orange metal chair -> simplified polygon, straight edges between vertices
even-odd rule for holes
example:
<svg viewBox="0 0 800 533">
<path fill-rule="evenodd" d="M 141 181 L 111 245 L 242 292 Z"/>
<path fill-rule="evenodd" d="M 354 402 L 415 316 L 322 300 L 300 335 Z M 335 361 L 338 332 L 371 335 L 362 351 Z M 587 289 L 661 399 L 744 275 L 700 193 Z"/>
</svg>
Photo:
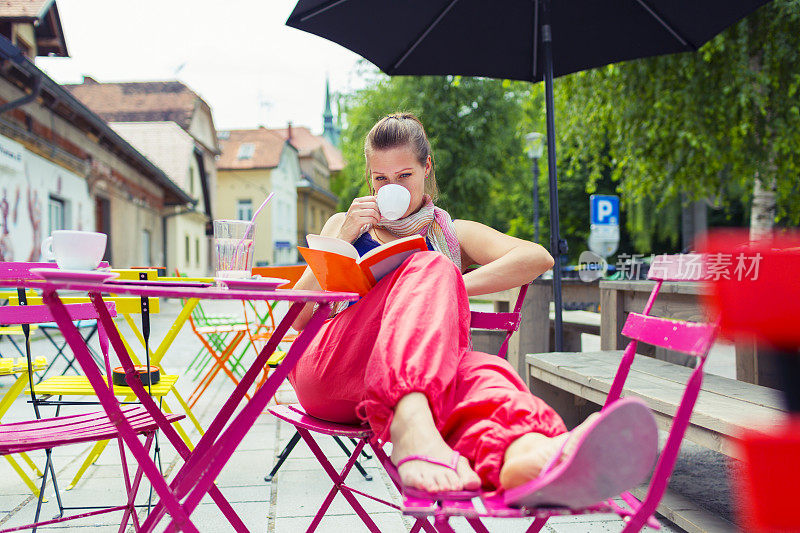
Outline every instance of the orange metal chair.
<svg viewBox="0 0 800 533">
<path fill-rule="evenodd" d="M 277 303 L 267 303 L 266 315 L 259 315 L 256 306 L 256 302 L 243 302 L 245 321 L 248 325 L 248 333 L 250 344 L 257 354 L 262 346 L 269 341 L 275 330 L 275 324 L 274 311 Z M 265 277 L 288 279 L 288 283 L 278 288 L 283 289 L 291 289 L 300 278 L 305 270 L 306 265 L 293 265 L 289 266 L 254 267 L 251 273 Z M 285 352 L 277 349 L 275 355 L 270 358 L 260 381 L 257 385 L 258 388 L 266 381 L 272 369 L 280 363 Z M 284 336 L 281 340 L 281 344 L 291 344 L 297 337 L 298 333 L 292 333 Z M 248 304 L 255 316 L 252 322 L 248 316 Z"/>
<path fill-rule="evenodd" d="M 190 315 L 189 322 L 193 332 L 199 339 L 213 359 L 213 365 L 206 373 L 189 396 L 188 403 L 190 407 L 194 407 L 220 371 L 227 375 L 235 385 L 239 385 L 239 380 L 228 367 L 227 362 L 237 347 L 246 336 L 249 328 L 246 324 L 235 324 L 211 326 L 198 326 Z M 216 347 L 216 342 L 212 344 L 211 340 L 224 337 L 224 342 L 220 349 Z M 250 395 L 246 394 L 246 398 L 250 399 Z"/>
</svg>

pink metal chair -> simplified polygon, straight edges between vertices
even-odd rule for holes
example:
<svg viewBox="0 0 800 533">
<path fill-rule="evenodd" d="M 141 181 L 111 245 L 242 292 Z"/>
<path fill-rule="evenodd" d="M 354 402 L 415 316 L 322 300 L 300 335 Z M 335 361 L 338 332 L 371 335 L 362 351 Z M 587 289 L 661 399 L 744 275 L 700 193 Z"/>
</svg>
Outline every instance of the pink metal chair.
<svg viewBox="0 0 800 533">
<path fill-rule="evenodd" d="M 299 404 L 276 406 L 268 409 L 273 415 L 295 426 L 296 432 L 279 456 L 278 461 L 265 479 L 270 482 L 301 438 L 310 448 L 335 485 L 322 504 L 309 529 L 312 532 L 320 522 L 336 494 L 340 491 L 371 531 L 378 531 L 377 527 L 352 494 L 354 492 L 397 509 L 398 506 L 363 493 L 346 485 L 345 480 L 350 470 L 355 466 L 365 479 L 370 480 L 371 478 L 357 460 L 360 456 L 371 457 L 365 453 L 364 448 L 373 435 L 367 426 L 351 426 L 324 421 L 307 415 Z M 505 358 L 511 336 L 518 330 L 520 323 L 521 309 L 528 289 L 527 285 L 520 288 L 518 296 L 512 311 L 503 313 L 485 312 L 471 312 L 471 328 L 501 331 L 507 332 L 499 349 L 498 355 Z M 350 458 L 340 473 L 336 471 L 312 436 L 312 432 L 331 436 Z M 398 489 L 400 488 L 397 476 L 392 474 L 394 467 L 386 455 L 381 446 L 371 446 L 376 456 L 389 472 Z M 351 453 L 342 442 L 342 438 L 350 439 L 355 447 Z M 419 524 L 428 524 L 423 519 Z"/>
<path fill-rule="evenodd" d="M 51 449 L 58 446 L 106 440 L 120 437 L 115 423 L 103 412 L 40 419 L 36 404 L 36 420 L 0 425 L 0 455 L 5 455 L 44 449 L 46 458 L 34 523 L 2 530 L 0 533 L 32 528 L 35 532 L 37 527 L 95 515 L 124 510 L 119 532 L 124 531 L 131 516 L 136 532 L 141 527 L 135 510 L 135 499 L 142 476 L 142 469 L 138 469 L 132 481 L 128 473 L 126 458 L 123 444 L 118 440 L 127 499 L 122 505 L 100 509 L 81 507 L 66 507 L 62 504 L 51 455 Z M 52 314 L 46 305 L 0 306 L 0 324 L 20 324 L 26 331 L 30 324 L 54 321 Z M 145 437 L 145 448 L 149 449 L 158 426 L 145 408 L 137 406 L 126 406 L 123 410 L 123 416 L 133 427 L 135 432 Z M 59 511 L 57 518 L 40 522 L 39 521 L 48 472 L 54 485 Z M 92 303 L 66 305 L 71 320 L 95 320 L 98 315 Z M 113 390 L 108 355 L 108 342 L 102 327 L 99 331 L 108 379 L 109 388 Z M 64 516 L 64 510 L 95 509 L 72 516 Z M 171 422 L 181 419 L 184 415 L 166 415 Z M 115 315 L 114 304 L 106 304 L 109 314 Z M 25 346 L 30 346 L 27 337 Z"/>
<path fill-rule="evenodd" d="M 369 428 L 365 426 L 351 426 L 327 422 L 310 416 L 298 405 L 273 407 L 269 409 L 272 414 L 294 426 L 334 484 L 308 529 L 312 532 L 319 525 L 335 495 L 340 492 L 371 532 L 381 531 L 356 499 L 355 494 L 383 503 L 417 519 L 411 532 L 453 531 L 448 519 L 455 516 L 463 516 L 477 533 L 489 532 L 481 518 L 518 518 L 529 517 L 534 519 L 527 531 L 531 533 L 541 531 L 550 516 L 593 513 L 615 513 L 626 521 L 623 531 L 627 533 L 638 531 L 645 525 L 655 528 L 661 527 L 653 515 L 665 491 L 676 461 L 680 445 L 701 387 L 705 360 L 716 334 L 716 324 L 686 322 L 648 316 L 664 281 L 698 281 L 702 279 L 702 257 L 694 255 L 659 256 L 652 263 L 648 277 L 656 283 L 642 314 L 630 313 L 622 332 L 632 340 L 621 355 L 618 369 L 603 408 L 607 408 L 623 395 L 625 381 L 635 357 L 638 341 L 696 356 L 699 362 L 689 378 L 666 442 L 658 460 L 645 498 L 641 502 L 628 492 L 620 494 L 622 505 L 610 499 L 582 509 L 548 508 L 512 508 L 506 505 L 502 495 L 493 497 L 481 496 L 479 505 L 474 501 L 456 501 L 404 498 L 402 507 L 347 486 L 346 477 L 364 447 L 369 444 L 397 488 L 401 489 L 397 470 Z M 358 438 L 358 444 L 343 469 L 337 472 L 314 439 L 313 433 Z M 519 327 L 519 313 L 524 295 L 523 289 L 513 313 L 472 313 L 472 327 L 507 330 L 507 337 L 498 355 L 504 356 L 509 336 Z"/>
</svg>

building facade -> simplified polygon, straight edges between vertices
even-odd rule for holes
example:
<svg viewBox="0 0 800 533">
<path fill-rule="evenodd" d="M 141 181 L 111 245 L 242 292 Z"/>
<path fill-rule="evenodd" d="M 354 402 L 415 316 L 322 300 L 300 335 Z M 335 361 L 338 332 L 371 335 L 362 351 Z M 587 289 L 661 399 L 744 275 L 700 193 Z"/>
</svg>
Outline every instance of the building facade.
<svg viewBox="0 0 800 533">
<path fill-rule="evenodd" d="M 223 219 L 250 220 L 254 212 L 272 191 L 275 195 L 256 221 L 254 265 L 292 264 L 297 262 L 297 196 L 296 185 L 301 177 L 300 162 L 297 149 L 273 131 L 265 128 L 252 130 L 234 130 L 219 133 L 221 154 L 217 162 L 217 216 Z"/>
<path fill-rule="evenodd" d="M 337 209 L 338 198 L 331 190 L 331 181 L 344 167 L 344 162 L 340 151 L 324 137 L 312 134 L 308 128 L 289 125 L 287 128 L 272 130 L 278 135 L 297 148 L 302 175 L 297 184 L 297 242 L 305 247 L 307 234 L 319 234 L 324 224 Z"/>
<path fill-rule="evenodd" d="M 5 35 L 0 35 L 0 158 L 0 236 L 3 261 L 40 261 L 40 242 L 56 229 L 100 230 L 109 236 L 105 258 L 118 268 L 146 264 L 164 264 L 165 249 L 162 245 L 165 213 L 191 205 L 191 199 L 158 168 L 115 132 L 100 118 L 34 65 L 23 51 L 18 48 Z M 11 35 L 20 35 L 12 23 Z"/>
<path fill-rule="evenodd" d="M 214 210 L 214 192 L 216 188 L 216 170 L 215 159 L 219 152 L 216 132 L 210 107 L 195 93 L 180 81 L 169 81 L 116 83 L 100 83 L 86 77 L 83 84 L 66 86 L 73 94 L 109 123 L 112 128 L 160 168 L 192 198 L 192 206 L 174 210 L 166 215 L 165 247 L 172 251 L 165 266 L 171 272 L 177 271 L 191 275 L 208 275 L 212 270 L 211 227 Z"/>
</svg>

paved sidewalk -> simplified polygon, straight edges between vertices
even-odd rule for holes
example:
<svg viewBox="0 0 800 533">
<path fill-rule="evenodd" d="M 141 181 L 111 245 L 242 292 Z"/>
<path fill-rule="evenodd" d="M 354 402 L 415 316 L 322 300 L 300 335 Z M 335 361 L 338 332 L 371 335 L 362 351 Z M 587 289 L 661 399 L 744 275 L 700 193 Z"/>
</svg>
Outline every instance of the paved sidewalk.
<svg viewBox="0 0 800 533">
<path fill-rule="evenodd" d="M 275 457 L 292 435 L 292 427 L 267 414 L 261 416 L 218 478 L 217 484 L 252 532 L 288 533 L 305 531 L 332 485 L 304 443 L 299 444 L 273 481 L 266 484 L 264 477 L 274 463 Z M 73 490 L 63 491 L 77 470 L 90 446 L 80 445 L 57 448 L 53 453 L 64 504 L 68 506 L 115 504 L 123 501 L 124 491 L 117 445 L 112 443 Z M 0 460 L 0 529 L 29 523 L 34 515 L 36 502 L 5 460 Z M 552 518 L 544 530 L 550 533 L 585 533 L 621 531 L 623 523 L 612 515 Z M 354 468 L 348 480 L 355 488 L 400 503 L 399 496 L 376 460 L 372 459 L 362 463 L 374 479 L 366 482 Z M 367 531 L 359 519 L 341 496 L 337 496 L 317 531 Z M 179 373 L 187 367 L 200 345 L 187 326 L 180 334 L 164 362 L 166 373 Z M 193 410 L 205 428 L 233 388 L 233 384 L 221 374 Z M 112 513 L 39 529 L 43 531 L 117 531 L 121 513 Z M 412 522 L 398 512 L 371 501 L 359 498 L 383 532 L 409 531 Z M 233 530 L 208 496 L 192 515 L 194 523 L 204 532 L 221 532 Z M 152 339 L 159 341 L 179 309 L 177 301 L 161 303 L 162 313 L 153 317 Z M 487 521 L 490 531 L 521 532 L 530 524 L 528 520 Z M 180 465 L 175 450 L 161 438 L 162 467 L 167 475 Z M 32 418 L 32 407 L 23 400 L 18 400 L 3 421 L 23 420 Z M 346 458 L 332 439 L 321 438 L 320 443 L 339 469 Z M 194 386 L 190 374 L 184 374 L 178 382 L 180 392 L 187 398 Z M 56 508 L 52 485 L 48 483 L 49 502 L 44 505 L 43 516 L 53 516 Z M 215 304 L 215 312 L 240 311 L 240 304 L 226 303 L 221 306 Z M 137 501 L 146 505 L 149 485 L 143 482 Z M 465 521 L 453 520 L 456 531 L 471 531 Z M 12 380 L 0 380 L 0 395 L 6 390 Z M 44 453 L 31 455 L 39 465 L 44 465 Z M 61 413 L 78 413 L 77 407 L 65 407 Z M 34 342 L 34 350 L 44 350 L 45 343 Z M 198 439 L 197 432 L 191 431 L 190 436 L 195 443 Z M 0 354 L 9 347 L 5 341 L 0 347 Z M 680 530 L 666 526 L 662 531 L 671 532 Z M 187 431 L 192 425 L 183 423 Z"/>
</svg>

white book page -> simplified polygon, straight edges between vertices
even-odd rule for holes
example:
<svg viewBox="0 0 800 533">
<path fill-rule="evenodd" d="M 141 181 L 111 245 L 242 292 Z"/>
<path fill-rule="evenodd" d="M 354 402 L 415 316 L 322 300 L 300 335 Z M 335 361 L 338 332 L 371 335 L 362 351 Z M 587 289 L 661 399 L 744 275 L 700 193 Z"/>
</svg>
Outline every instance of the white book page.
<svg viewBox="0 0 800 533">
<path fill-rule="evenodd" d="M 344 256 L 349 257 L 357 261 L 359 257 L 357 250 L 353 245 L 343 240 L 333 237 L 310 234 L 307 237 L 308 247 L 313 249 L 331 252 Z"/>
</svg>

